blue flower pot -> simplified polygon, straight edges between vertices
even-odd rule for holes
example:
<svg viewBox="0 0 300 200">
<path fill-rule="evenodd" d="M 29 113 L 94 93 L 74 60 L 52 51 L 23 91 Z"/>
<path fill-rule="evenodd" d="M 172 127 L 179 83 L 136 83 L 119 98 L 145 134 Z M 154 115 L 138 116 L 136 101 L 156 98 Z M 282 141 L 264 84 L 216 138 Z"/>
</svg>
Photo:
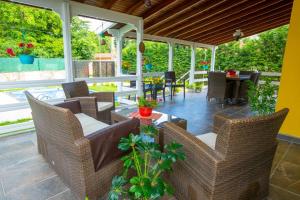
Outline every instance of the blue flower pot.
<svg viewBox="0 0 300 200">
<path fill-rule="evenodd" d="M 146 64 L 145 67 L 147 71 L 151 71 L 152 69 L 152 64 Z"/>
<path fill-rule="evenodd" d="M 19 59 L 22 64 L 33 64 L 34 62 L 34 56 L 25 54 L 21 54 L 20 56 L 19 54 Z"/>
</svg>

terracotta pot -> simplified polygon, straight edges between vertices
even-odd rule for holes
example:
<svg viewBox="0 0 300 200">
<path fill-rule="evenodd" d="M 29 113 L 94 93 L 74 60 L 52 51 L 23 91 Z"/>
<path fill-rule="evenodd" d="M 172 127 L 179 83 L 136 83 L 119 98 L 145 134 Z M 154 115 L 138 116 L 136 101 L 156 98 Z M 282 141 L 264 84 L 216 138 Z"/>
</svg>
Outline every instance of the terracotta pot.
<svg viewBox="0 0 300 200">
<path fill-rule="evenodd" d="M 139 114 L 143 117 L 147 117 L 151 116 L 153 108 L 147 107 L 139 107 Z"/>
</svg>

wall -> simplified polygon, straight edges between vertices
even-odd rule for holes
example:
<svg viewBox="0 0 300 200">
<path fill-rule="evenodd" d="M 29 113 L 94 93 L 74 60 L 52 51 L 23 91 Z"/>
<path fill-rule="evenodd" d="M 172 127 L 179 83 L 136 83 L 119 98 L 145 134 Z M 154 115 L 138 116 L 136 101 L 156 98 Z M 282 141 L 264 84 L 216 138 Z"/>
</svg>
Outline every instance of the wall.
<svg viewBox="0 0 300 200">
<path fill-rule="evenodd" d="M 278 101 L 277 106 L 277 110 L 286 107 L 290 109 L 290 111 L 281 129 L 281 133 L 289 135 L 300 138 L 300 56 L 299 52 L 300 44 L 300 0 L 294 0 L 294 2 L 290 24 L 288 36 L 283 63 L 282 74 L 280 85 Z"/>
</svg>

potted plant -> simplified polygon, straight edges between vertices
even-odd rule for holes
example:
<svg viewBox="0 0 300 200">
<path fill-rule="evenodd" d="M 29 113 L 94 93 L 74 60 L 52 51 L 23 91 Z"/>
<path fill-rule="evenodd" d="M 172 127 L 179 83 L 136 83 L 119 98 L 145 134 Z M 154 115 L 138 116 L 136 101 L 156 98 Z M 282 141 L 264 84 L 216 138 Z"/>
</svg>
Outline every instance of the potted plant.
<svg viewBox="0 0 300 200">
<path fill-rule="evenodd" d="M 164 146 L 164 151 L 161 152 L 160 145 L 156 143 L 154 139 L 158 134 L 158 130 L 151 126 L 146 126 L 141 129 L 144 136 L 131 134 L 126 138 L 121 138 L 118 148 L 122 151 L 126 152 L 130 151 L 130 153 L 121 158 L 124 167 L 122 175 L 113 177 L 111 189 L 109 193 L 109 200 L 129 199 L 144 200 L 154 200 L 162 198 L 166 194 L 173 194 L 173 187 L 167 183 L 163 178 L 164 172 L 171 172 L 173 164 L 177 162 L 177 160 L 185 160 L 185 154 L 181 149 L 183 145 L 173 142 Z M 128 174 L 134 174 L 131 176 Z"/>
<path fill-rule="evenodd" d="M 277 88 L 274 84 L 273 86 L 270 79 L 266 80 L 264 84 L 261 84 L 257 86 L 251 81 L 247 81 L 247 83 L 249 87 L 248 92 L 247 91 L 249 101 L 250 109 L 257 115 L 266 115 L 275 112 L 276 98 L 275 92 L 277 91 Z"/>
<path fill-rule="evenodd" d="M 157 102 L 154 100 L 148 100 L 143 97 L 139 97 L 138 101 L 139 113 L 140 115 L 144 117 L 147 117 L 151 116 L 153 108 L 157 106 Z"/>
<path fill-rule="evenodd" d="M 24 64 L 33 64 L 34 60 L 34 56 L 32 55 L 34 47 L 35 46 L 31 43 L 23 43 L 23 42 L 18 44 L 19 49 L 16 52 L 16 54 L 12 48 L 8 48 L 6 51 L 11 57 L 18 56 L 21 63 Z"/>
<path fill-rule="evenodd" d="M 152 67 L 151 61 L 149 57 L 145 57 L 144 60 L 146 71 L 149 72 L 151 71 L 153 66 Z"/>
</svg>

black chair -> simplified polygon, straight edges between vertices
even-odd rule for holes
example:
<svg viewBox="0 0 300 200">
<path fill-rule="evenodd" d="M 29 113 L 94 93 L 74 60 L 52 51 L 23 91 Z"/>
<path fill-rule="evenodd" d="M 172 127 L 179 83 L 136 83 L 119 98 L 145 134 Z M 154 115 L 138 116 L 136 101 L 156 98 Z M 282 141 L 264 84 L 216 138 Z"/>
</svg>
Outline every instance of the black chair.
<svg viewBox="0 0 300 200">
<path fill-rule="evenodd" d="M 153 86 L 151 81 L 144 81 L 142 82 L 143 90 L 144 98 L 146 98 L 147 94 L 147 92 L 150 92 L 151 98 L 153 97 L 153 89 L 152 88 Z"/>
<path fill-rule="evenodd" d="M 185 79 L 183 79 L 183 83 L 181 84 L 176 83 L 176 75 L 174 71 L 167 71 L 169 72 L 165 72 L 165 82 L 164 86 L 166 89 L 166 87 L 170 88 L 171 98 L 172 101 L 173 95 L 175 93 L 175 89 L 179 87 L 183 88 L 184 92 L 184 99 L 185 97 Z"/>
</svg>

